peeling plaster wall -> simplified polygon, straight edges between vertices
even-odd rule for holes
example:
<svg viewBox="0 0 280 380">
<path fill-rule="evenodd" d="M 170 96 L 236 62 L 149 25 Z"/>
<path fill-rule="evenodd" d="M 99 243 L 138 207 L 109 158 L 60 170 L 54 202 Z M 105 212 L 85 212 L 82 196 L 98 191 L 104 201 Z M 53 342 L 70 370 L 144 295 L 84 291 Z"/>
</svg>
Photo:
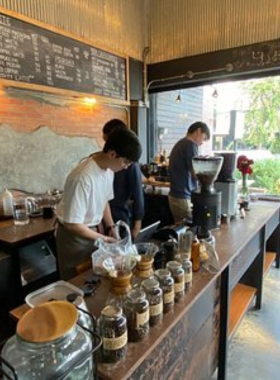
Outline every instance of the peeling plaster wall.
<svg viewBox="0 0 280 380">
<path fill-rule="evenodd" d="M 63 190 L 64 183 L 67 175 L 72 168 L 84 157 L 100 149 L 97 144 L 95 139 L 91 138 L 75 136 L 71 137 L 59 135 L 50 130 L 46 125 L 30 133 L 24 133 L 15 131 L 6 125 L 1 125 L 0 130 L 0 191 L 2 192 L 5 188 L 14 189 L 19 189 L 37 194 L 46 192 L 49 189 L 56 189 Z"/>
</svg>

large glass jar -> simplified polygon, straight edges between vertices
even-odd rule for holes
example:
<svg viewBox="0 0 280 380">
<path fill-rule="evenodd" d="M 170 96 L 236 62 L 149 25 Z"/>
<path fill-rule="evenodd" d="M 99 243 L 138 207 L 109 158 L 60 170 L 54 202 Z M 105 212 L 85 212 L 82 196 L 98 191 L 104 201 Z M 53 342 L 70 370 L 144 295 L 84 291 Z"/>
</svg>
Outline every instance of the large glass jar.
<svg viewBox="0 0 280 380">
<path fill-rule="evenodd" d="M 147 299 L 144 291 L 139 288 L 135 288 L 128 295 L 124 308 L 124 312 L 126 316 L 127 320 L 128 334 L 128 340 L 131 342 L 135 342 L 140 341 L 148 334 L 149 330 L 149 303 Z"/>
<path fill-rule="evenodd" d="M 151 327 L 156 325 L 160 323 L 162 319 L 163 313 L 163 294 L 162 290 L 159 286 L 159 282 L 157 280 L 153 279 L 147 279 L 142 282 L 142 284 L 143 288 L 147 296 L 147 298 L 149 302 L 149 312 L 150 316 L 149 323 Z"/>
<path fill-rule="evenodd" d="M 176 261 L 171 261 L 167 263 L 167 268 L 171 273 L 174 280 L 174 284 L 175 302 L 179 302 L 182 298 L 184 295 L 185 282 L 184 277 L 184 270 L 181 263 L 180 263 Z"/>
<path fill-rule="evenodd" d="M 117 306 L 112 305 L 108 305 L 102 310 L 101 315 L 99 319 L 99 330 L 102 337 L 103 344 L 102 347 L 102 355 L 104 362 L 111 363 L 116 362 L 125 357 L 127 350 L 127 322 L 126 318 L 123 313 L 122 308 Z"/>
<path fill-rule="evenodd" d="M 78 317 L 78 313 L 75 306 L 65 301 L 54 301 L 42 304 L 28 311 L 20 320 L 17 326 L 16 335 L 9 339 L 4 346 L 1 355 L 17 373 L 18 380 L 59 379 L 57 378 L 81 380 L 93 379 L 94 373 L 94 365 L 92 357 L 93 345 L 92 336 L 76 324 Z M 10 370 L 4 366 L 4 369 L 14 378 Z"/>
<path fill-rule="evenodd" d="M 163 291 L 163 312 L 165 313 L 173 309 L 174 305 L 174 280 L 171 275 L 170 271 L 166 269 L 159 269 L 155 271 L 155 275 L 159 282 L 160 286 Z"/>
</svg>

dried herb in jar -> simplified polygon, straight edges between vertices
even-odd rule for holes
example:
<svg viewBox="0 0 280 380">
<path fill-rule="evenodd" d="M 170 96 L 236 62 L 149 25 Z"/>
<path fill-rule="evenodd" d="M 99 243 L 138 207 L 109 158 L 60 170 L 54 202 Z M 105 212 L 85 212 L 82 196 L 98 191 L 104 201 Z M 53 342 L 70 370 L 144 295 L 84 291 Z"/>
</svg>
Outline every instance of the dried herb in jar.
<svg viewBox="0 0 280 380">
<path fill-rule="evenodd" d="M 185 274 L 184 273 L 185 291 L 187 291 L 192 285 L 192 273 L 193 275 L 192 268 L 192 263 L 188 257 L 186 257 L 182 256 L 181 259 L 182 266 L 184 270 Z"/>
<path fill-rule="evenodd" d="M 158 269 L 160 270 L 156 270 L 155 275 L 159 282 L 161 288 L 163 292 L 163 312 L 166 313 L 174 308 L 174 280 L 171 276 L 171 272 L 169 270 L 165 269 Z"/>
<path fill-rule="evenodd" d="M 126 355 L 127 349 L 127 324 L 126 317 L 124 316 L 120 307 L 109 305 L 104 308 L 101 313 L 99 321 L 100 334 L 101 334 L 103 343 L 102 348 L 102 357 L 105 362 L 110 363 L 116 362 L 121 359 Z"/>
<path fill-rule="evenodd" d="M 167 263 L 167 268 L 171 273 L 174 280 L 174 284 L 175 302 L 179 302 L 182 298 L 184 295 L 185 282 L 184 281 L 184 271 L 182 267 L 182 264 L 176 261 L 171 261 Z"/>
<path fill-rule="evenodd" d="M 140 289 L 133 289 L 128 295 L 124 308 L 124 312 L 126 316 L 127 320 L 128 334 L 128 340 L 131 342 L 135 342 L 140 341 L 148 334 L 149 330 L 149 303 L 147 299 L 144 291 Z"/>
<path fill-rule="evenodd" d="M 142 282 L 143 288 L 146 294 L 147 298 L 149 302 L 149 310 L 150 316 L 149 323 L 151 327 L 156 325 L 161 322 L 163 314 L 163 294 L 162 290 L 159 286 L 159 282 L 157 280 L 153 279 L 147 279 Z"/>
</svg>

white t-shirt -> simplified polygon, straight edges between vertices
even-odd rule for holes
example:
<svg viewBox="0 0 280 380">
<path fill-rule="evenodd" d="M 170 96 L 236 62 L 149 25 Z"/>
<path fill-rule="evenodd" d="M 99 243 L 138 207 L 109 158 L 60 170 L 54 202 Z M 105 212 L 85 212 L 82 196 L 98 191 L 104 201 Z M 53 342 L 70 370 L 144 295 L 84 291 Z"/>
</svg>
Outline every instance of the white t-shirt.
<svg viewBox="0 0 280 380">
<path fill-rule="evenodd" d="M 91 226 L 96 226 L 101 222 L 106 204 L 110 200 L 114 198 L 113 187 L 113 183 L 114 173 L 110 169 L 102 170 L 91 157 L 82 162 L 72 170 L 72 171 L 68 176 L 64 188 L 63 196 L 57 208 L 57 217 L 62 222 L 84 224 Z"/>
</svg>

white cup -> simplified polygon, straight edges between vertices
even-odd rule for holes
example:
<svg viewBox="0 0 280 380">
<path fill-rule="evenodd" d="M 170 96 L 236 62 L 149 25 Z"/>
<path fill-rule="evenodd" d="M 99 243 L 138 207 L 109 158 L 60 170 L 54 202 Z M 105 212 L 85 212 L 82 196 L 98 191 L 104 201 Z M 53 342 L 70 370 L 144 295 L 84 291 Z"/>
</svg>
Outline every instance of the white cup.
<svg viewBox="0 0 280 380">
<path fill-rule="evenodd" d="M 28 224 L 29 223 L 28 204 L 27 198 L 19 196 L 20 197 L 14 197 L 13 200 L 13 212 L 14 224 L 19 226 Z"/>
</svg>

